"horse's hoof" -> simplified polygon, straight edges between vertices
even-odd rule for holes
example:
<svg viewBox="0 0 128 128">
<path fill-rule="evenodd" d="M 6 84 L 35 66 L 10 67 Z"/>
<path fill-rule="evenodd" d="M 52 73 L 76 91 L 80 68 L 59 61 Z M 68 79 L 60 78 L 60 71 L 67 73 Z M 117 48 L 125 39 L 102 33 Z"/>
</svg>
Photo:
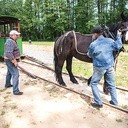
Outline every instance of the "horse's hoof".
<svg viewBox="0 0 128 128">
<path fill-rule="evenodd" d="M 93 77 L 90 77 L 87 81 L 87 85 L 90 86 L 91 78 Z"/>
<path fill-rule="evenodd" d="M 75 79 L 71 80 L 73 82 L 71 83 L 78 84 L 78 81 Z"/>
<path fill-rule="evenodd" d="M 67 85 L 63 82 L 59 83 L 61 86 L 65 86 Z"/>
<path fill-rule="evenodd" d="M 64 83 L 59 85 L 62 85 L 60 86 L 66 87 L 66 84 Z"/>
<path fill-rule="evenodd" d="M 61 83 L 61 86 L 66 87 L 66 85 L 62 85 Z"/>
<path fill-rule="evenodd" d="M 90 81 L 87 81 L 87 85 L 90 86 Z"/>
<path fill-rule="evenodd" d="M 76 81 L 72 82 L 75 84 L 78 84 L 78 82 Z"/>
<path fill-rule="evenodd" d="M 107 88 L 103 88 L 103 92 L 107 95 L 109 94 L 109 89 Z"/>
<path fill-rule="evenodd" d="M 104 92 L 107 96 L 109 93 L 109 91 L 104 91 Z"/>
</svg>

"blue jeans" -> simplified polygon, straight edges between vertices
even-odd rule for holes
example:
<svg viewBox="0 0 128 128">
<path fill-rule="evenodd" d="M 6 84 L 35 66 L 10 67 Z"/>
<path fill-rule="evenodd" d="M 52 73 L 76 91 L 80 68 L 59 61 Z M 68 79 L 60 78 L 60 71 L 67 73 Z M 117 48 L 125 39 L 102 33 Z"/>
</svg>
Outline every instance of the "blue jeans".
<svg viewBox="0 0 128 128">
<path fill-rule="evenodd" d="M 106 80 L 108 84 L 110 92 L 111 100 L 115 106 L 116 105 L 118 104 L 117 100 L 117 96 L 115 84 L 114 73 L 114 69 L 113 67 L 106 69 L 95 67 L 93 67 L 93 71 L 94 69 L 93 73 L 92 78 L 90 83 L 92 91 L 94 98 L 94 100 L 96 104 L 102 105 L 102 101 L 99 93 L 98 85 L 100 81 L 104 75 L 105 73 Z"/>
<path fill-rule="evenodd" d="M 11 78 L 12 80 L 13 90 L 13 94 L 15 94 L 19 93 L 19 87 L 18 89 L 19 81 L 19 72 L 17 68 L 9 59 L 5 59 L 5 64 L 6 62 L 7 68 L 6 81 L 5 86 L 7 86 L 11 85 Z"/>
</svg>

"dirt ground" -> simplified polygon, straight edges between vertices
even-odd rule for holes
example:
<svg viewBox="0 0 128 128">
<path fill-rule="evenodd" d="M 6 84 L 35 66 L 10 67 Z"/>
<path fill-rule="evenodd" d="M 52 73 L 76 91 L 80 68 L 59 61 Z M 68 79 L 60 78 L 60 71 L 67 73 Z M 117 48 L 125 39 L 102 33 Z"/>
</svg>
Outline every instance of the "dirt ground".
<svg viewBox="0 0 128 128">
<path fill-rule="evenodd" d="M 79 95 L 61 88 L 38 79 L 33 79 L 21 72 L 20 73 L 20 90 L 25 93 L 21 96 L 16 96 L 12 94 L 12 88 L 4 89 L 4 85 L 6 73 L 6 65 L 1 62 L 0 65 L 0 128 L 115 128 L 113 127 L 120 128 L 128 128 L 128 114 L 125 113 L 105 105 L 104 105 L 102 109 L 95 109 L 90 106 L 88 102 Z M 19 63 L 30 71 L 38 74 L 42 77 L 55 81 L 54 73 L 49 73 L 44 69 L 38 69 L 34 67 L 26 65 L 21 62 Z M 77 89 L 84 88 L 86 87 L 90 92 L 90 88 L 88 87 L 79 80 L 80 84 L 74 85 L 70 82 L 68 77 L 63 77 L 70 87 L 74 87 Z M 125 93 L 119 93 L 120 102 L 124 102 L 124 105 L 128 105 L 128 95 Z M 42 47 L 39 48 L 25 45 L 23 49 L 31 48 L 39 50 L 40 49 L 44 51 L 47 49 Z M 49 55 L 52 51 L 52 48 L 48 48 Z"/>
</svg>

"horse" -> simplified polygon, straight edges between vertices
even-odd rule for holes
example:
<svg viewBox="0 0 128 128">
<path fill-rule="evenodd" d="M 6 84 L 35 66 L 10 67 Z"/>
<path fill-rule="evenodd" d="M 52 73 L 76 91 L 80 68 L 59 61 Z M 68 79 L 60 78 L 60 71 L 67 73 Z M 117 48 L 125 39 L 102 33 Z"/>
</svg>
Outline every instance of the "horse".
<svg viewBox="0 0 128 128">
<path fill-rule="evenodd" d="M 73 83 L 78 84 L 78 82 L 75 78 L 72 72 L 72 58 L 74 57 L 79 60 L 90 63 L 92 63 L 92 59 L 88 57 L 87 52 L 88 48 L 90 44 L 93 40 L 93 35 L 91 34 L 82 34 L 79 32 L 72 31 L 68 31 L 62 35 L 55 41 L 54 46 L 54 67 L 56 79 L 59 84 L 63 86 L 66 86 L 65 82 L 63 81 L 62 74 L 62 70 L 65 60 L 66 62 L 66 68 L 69 74 L 70 78 L 70 79 Z M 123 12 L 121 15 L 122 21 L 118 22 L 119 23 L 114 24 L 109 27 L 104 26 L 103 28 L 103 32 L 104 36 L 106 36 L 114 39 L 116 36 L 117 30 L 119 30 L 119 28 L 122 32 L 122 40 L 123 42 L 126 41 L 125 38 L 125 36 L 127 32 L 128 24 L 128 19 L 127 17 L 123 15 Z M 121 49 L 115 53 L 114 54 L 114 55 L 116 59 L 120 52 L 121 51 L 125 50 L 123 48 Z M 91 78 L 90 76 L 89 81 Z"/>
</svg>

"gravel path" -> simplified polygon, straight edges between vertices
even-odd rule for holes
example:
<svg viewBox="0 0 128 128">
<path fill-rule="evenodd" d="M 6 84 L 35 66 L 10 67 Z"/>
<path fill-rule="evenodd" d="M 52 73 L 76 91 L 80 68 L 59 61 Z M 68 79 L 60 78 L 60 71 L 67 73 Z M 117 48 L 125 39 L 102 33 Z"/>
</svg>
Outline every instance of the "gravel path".
<svg viewBox="0 0 128 128">
<path fill-rule="evenodd" d="M 127 114 L 114 109 L 104 105 L 104 107 L 100 110 L 92 108 L 88 103 L 85 98 L 80 98 L 82 97 L 73 93 L 58 87 L 50 84 L 38 79 L 33 79 L 21 72 L 20 73 L 20 90 L 24 92 L 24 95 L 20 96 L 16 96 L 12 94 L 12 88 L 4 89 L 0 88 L 0 128 L 115 128 L 113 127 L 120 128 L 128 128 L 128 118 Z M 24 45 L 24 49 L 23 53 L 27 55 L 32 56 L 40 60 L 49 65 L 53 65 L 53 46 L 48 47 L 29 45 Z M 55 81 L 54 73 L 49 73 L 44 69 L 39 69 L 38 67 L 25 64 L 21 62 L 20 63 L 23 67 L 31 72 L 40 74 L 41 77 Z M 79 85 L 75 85 L 71 83 L 68 76 L 64 76 L 65 81 L 69 87 L 73 87 L 78 90 L 88 88 L 86 89 L 91 90 L 91 89 L 83 83 L 79 81 Z M 6 67 L 4 63 L 0 63 L 0 83 L 1 87 L 4 87 L 4 81 L 6 73 Z M 128 96 L 120 93 L 120 100 L 123 101 L 123 99 L 128 98 Z M 126 103 L 128 102 L 124 101 L 126 105 Z M 101 92 L 102 94 L 102 89 Z"/>
<path fill-rule="evenodd" d="M 23 48 L 23 54 L 28 55 L 34 57 L 43 62 L 49 65 L 53 65 L 53 47 L 52 46 L 48 46 L 47 48 L 47 45 L 45 49 L 43 46 L 31 45 L 24 45 Z M 28 50 L 29 49 L 31 50 Z"/>
</svg>

